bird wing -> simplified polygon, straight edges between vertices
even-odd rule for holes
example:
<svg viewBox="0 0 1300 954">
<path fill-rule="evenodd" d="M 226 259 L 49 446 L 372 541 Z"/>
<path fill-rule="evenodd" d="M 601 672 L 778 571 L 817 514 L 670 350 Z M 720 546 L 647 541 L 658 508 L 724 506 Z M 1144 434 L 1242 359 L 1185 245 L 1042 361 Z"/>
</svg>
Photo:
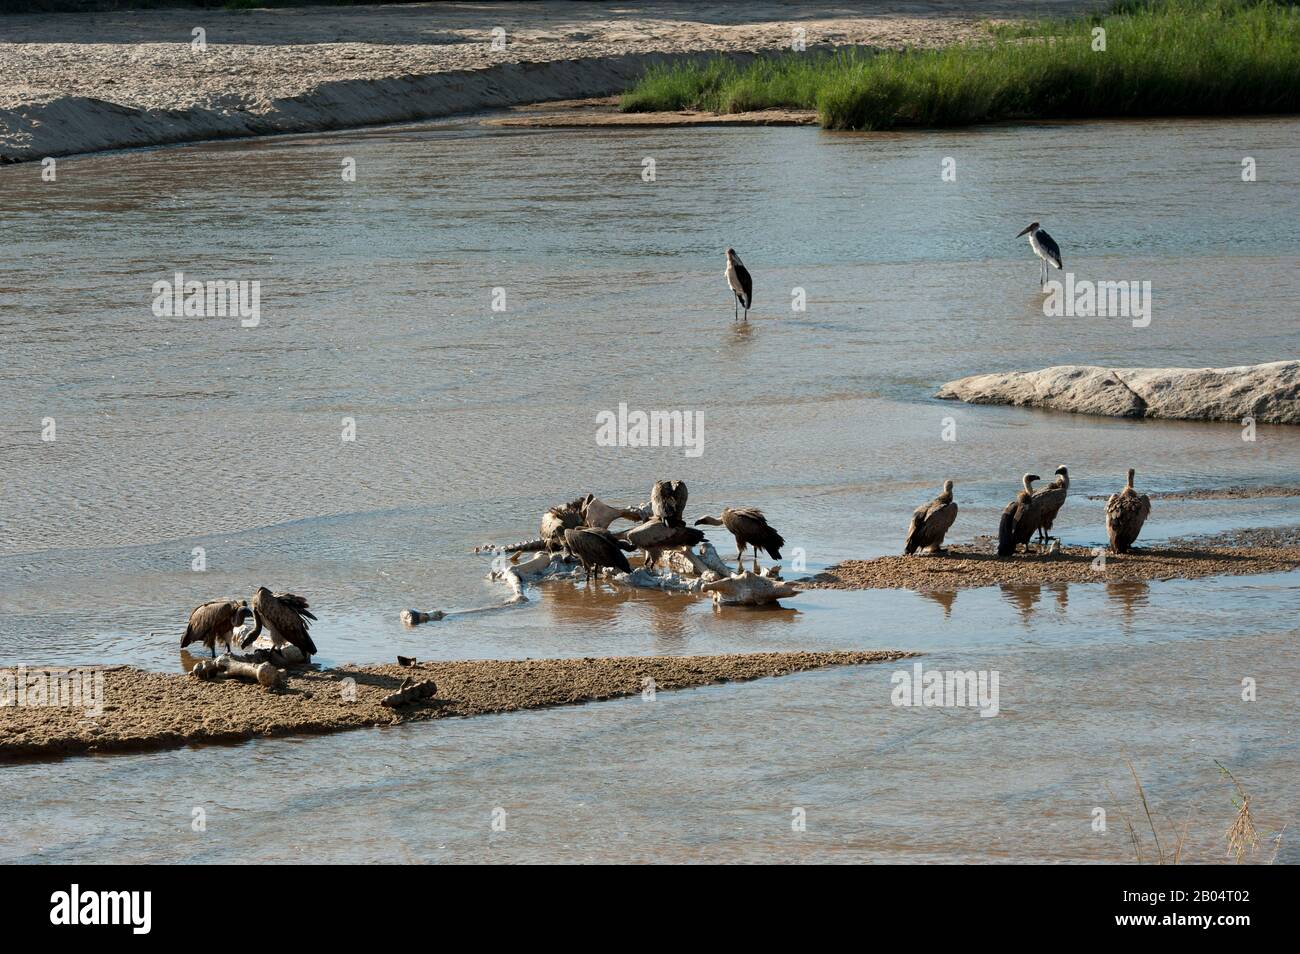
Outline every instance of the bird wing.
<svg viewBox="0 0 1300 954">
<path fill-rule="evenodd" d="M 943 536 L 955 521 L 958 510 L 957 504 L 953 501 L 940 507 L 936 510 L 933 509 L 926 522 L 927 536 L 932 536 L 936 541 L 941 540 Z"/>
<path fill-rule="evenodd" d="M 746 309 L 752 306 L 752 279 L 750 274 L 746 268 L 737 259 L 736 264 L 736 274 L 743 293 L 742 304 Z"/>
<path fill-rule="evenodd" d="M 737 508 L 724 511 L 724 524 L 733 534 L 751 545 L 756 545 L 766 550 L 773 559 L 780 559 L 780 548 L 786 545 L 783 537 L 769 525 L 762 511 L 754 508 Z"/>
<path fill-rule="evenodd" d="M 217 637 L 226 635 L 233 629 L 234 605 L 229 599 L 205 602 L 191 612 L 181 646 L 184 647 L 195 642 L 202 642 L 206 644 L 214 644 Z"/>
<path fill-rule="evenodd" d="M 1059 245 L 1055 241 L 1046 231 L 1039 229 L 1036 234 L 1038 240 L 1043 249 L 1048 255 L 1058 269 L 1062 267 L 1062 263 Z"/>
<path fill-rule="evenodd" d="M 309 656 L 317 653 L 317 649 L 309 634 L 309 625 L 306 619 L 317 619 L 307 610 L 308 602 L 303 598 L 291 593 L 276 593 L 265 599 L 254 598 L 253 606 L 278 635 L 297 647 Z"/>
</svg>

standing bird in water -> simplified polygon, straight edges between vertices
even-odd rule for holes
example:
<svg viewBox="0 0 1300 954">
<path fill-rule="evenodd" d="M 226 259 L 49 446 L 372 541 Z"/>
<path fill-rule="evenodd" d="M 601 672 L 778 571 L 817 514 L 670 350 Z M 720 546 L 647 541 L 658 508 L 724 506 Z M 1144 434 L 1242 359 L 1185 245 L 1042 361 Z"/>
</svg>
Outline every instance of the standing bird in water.
<svg viewBox="0 0 1300 954">
<path fill-rule="evenodd" d="M 735 318 L 740 319 L 740 308 L 744 308 L 746 321 L 748 311 L 752 304 L 752 279 L 748 271 L 741 262 L 734 249 L 728 248 L 726 252 L 727 265 L 724 273 L 729 286 L 736 297 Z"/>
<path fill-rule="evenodd" d="M 769 525 L 763 512 L 754 508 L 724 508 L 720 517 L 705 516 L 695 521 L 694 526 L 704 525 L 723 526 L 734 535 L 738 548 L 738 572 L 742 569 L 742 558 L 746 547 L 752 546 L 754 551 L 754 573 L 759 572 L 758 553 L 760 548 L 767 551 L 773 560 L 781 560 L 780 548 L 786 545 L 783 537 Z"/>
<path fill-rule="evenodd" d="M 999 557 L 1013 556 L 1018 546 L 1024 545 L 1028 553 L 1028 543 L 1038 526 L 1038 508 L 1032 486 L 1033 482 L 1040 479 L 1039 475 L 1026 473 L 1022 478 L 1023 488 L 1003 511 L 1000 521 L 997 553 Z"/>
<path fill-rule="evenodd" d="M 567 549 L 579 560 L 589 578 L 603 567 L 609 567 L 627 573 L 631 573 L 631 567 L 623 553 L 624 549 L 629 550 L 636 549 L 632 544 L 617 539 L 609 531 L 586 528 L 572 528 L 564 531 L 563 535 Z"/>
<path fill-rule="evenodd" d="M 1118 554 L 1127 553 L 1138 536 L 1145 521 L 1150 513 L 1150 502 L 1147 495 L 1137 493 L 1133 487 L 1135 470 L 1131 467 L 1127 473 L 1126 487 L 1119 493 L 1111 495 L 1106 504 L 1106 525 L 1112 551 Z"/>
<path fill-rule="evenodd" d="M 216 658 L 215 646 L 218 641 L 225 643 L 227 653 L 232 649 L 234 637 L 234 630 L 240 627 L 250 618 L 251 614 L 247 601 L 219 600 L 205 603 L 194 609 L 190 615 L 186 631 L 181 642 L 182 648 L 199 641 L 209 648 L 212 658 Z"/>
<path fill-rule="evenodd" d="M 1037 517 L 1038 523 L 1039 542 L 1045 546 L 1051 539 L 1050 534 L 1055 518 L 1067 498 L 1069 482 L 1068 469 L 1062 465 L 1055 470 L 1055 479 L 1046 487 L 1033 494 L 1038 507 Z"/>
<path fill-rule="evenodd" d="M 242 640 L 241 647 L 246 649 L 258 638 L 265 624 L 275 649 L 287 641 L 308 657 L 317 654 L 317 649 L 308 632 L 309 626 L 308 620 L 318 619 L 310 612 L 308 601 L 304 598 L 291 593 L 273 593 L 265 587 L 259 587 L 253 596 L 252 605 L 255 628 Z"/>
<path fill-rule="evenodd" d="M 945 480 L 942 493 L 931 502 L 919 507 L 914 511 L 906 540 L 904 554 L 910 555 L 921 549 L 928 549 L 932 554 L 943 552 L 941 546 L 945 535 L 955 520 L 958 508 L 953 499 L 953 480 Z"/>
<path fill-rule="evenodd" d="M 1041 260 L 1040 271 L 1040 289 L 1044 287 L 1047 279 L 1047 267 L 1049 263 L 1057 269 L 1063 269 L 1062 260 L 1059 246 L 1046 231 L 1040 228 L 1038 222 L 1033 222 L 1016 236 L 1019 237 L 1028 234 L 1031 247 L 1034 252 Z"/>
</svg>

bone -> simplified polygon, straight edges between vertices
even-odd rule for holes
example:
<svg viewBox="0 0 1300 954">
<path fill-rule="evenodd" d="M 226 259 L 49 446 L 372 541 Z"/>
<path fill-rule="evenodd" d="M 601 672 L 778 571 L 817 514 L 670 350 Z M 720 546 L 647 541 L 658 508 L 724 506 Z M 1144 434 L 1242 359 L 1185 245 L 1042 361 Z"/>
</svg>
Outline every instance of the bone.
<svg viewBox="0 0 1300 954">
<path fill-rule="evenodd" d="M 228 654 L 215 659 L 201 659 L 189 673 L 195 678 L 206 681 L 216 679 L 232 678 L 255 682 L 267 688 L 272 688 L 284 685 L 286 678 L 284 670 L 276 667 L 268 662 L 255 663 L 235 658 Z"/>
</svg>

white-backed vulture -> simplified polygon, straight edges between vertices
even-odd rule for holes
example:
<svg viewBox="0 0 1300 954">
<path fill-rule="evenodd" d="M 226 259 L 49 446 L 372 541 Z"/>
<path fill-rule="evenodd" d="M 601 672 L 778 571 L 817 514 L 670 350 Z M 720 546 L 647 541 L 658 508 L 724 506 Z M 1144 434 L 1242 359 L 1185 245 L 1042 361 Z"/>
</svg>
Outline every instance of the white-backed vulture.
<svg viewBox="0 0 1300 954">
<path fill-rule="evenodd" d="M 910 555 L 921 549 L 928 549 L 933 553 L 941 552 L 941 546 L 946 533 L 954 522 L 959 508 L 953 499 L 953 480 L 945 480 L 941 494 L 932 501 L 919 507 L 914 511 L 905 544 L 904 554 Z"/>
<path fill-rule="evenodd" d="M 1137 493 L 1134 488 L 1135 469 L 1130 468 L 1127 473 L 1126 487 L 1119 493 L 1111 495 L 1106 504 L 1106 524 L 1111 548 L 1114 553 L 1120 554 L 1127 553 L 1138 536 L 1151 510 L 1150 502 L 1147 495 Z"/>
<path fill-rule="evenodd" d="M 217 642 L 225 642 L 227 652 L 233 648 L 234 630 L 243 625 L 252 615 L 247 601 L 237 600 L 219 600 L 205 603 L 194 609 L 190 614 L 187 627 L 181 643 L 182 648 L 199 641 L 211 650 L 212 658 L 216 657 L 215 647 Z"/>
<path fill-rule="evenodd" d="M 1022 489 L 1003 511 L 1000 520 L 997 552 L 999 557 L 1013 556 L 1018 546 L 1024 545 L 1027 553 L 1029 542 L 1038 525 L 1038 510 L 1032 483 L 1042 478 L 1037 475 L 1028 473 L 1022 476 Z"/>
<path fill-rule="evenodd" d="M 609 531 L 590 528 L 572 528 L 564 531 L 564 539 L 566 547 L 581 563 L 589 577 L 604 567 L 610 567 L 630 574 L 631 568 L 623 551 L 634 549 L 632 544 L 617 539 Z"/>
<path fill-rule="evenodd" d="M 651 494 L 652 517 L 660 519 L 673 526 L 684 526 L 684 511 L 688 496 L 687 487 L 683 481 L 657 480 L 653 486 Z"/>
<path fill-rule="evenodd" d="M 317 653 L 317 649 L 308 632 L 309 626 L 308 620 L 317 620 L 310 611 L 308 601 L 300 596 L 287 592 L 273 593 L 266 587 L 259 587 L 253 596 L 252 605 L 255 628 L 244 639 L 241 644 L 242 648 L 247 648 L 256 640 L 265 625 L 270 635 L 273 646 L 277 648 L 285 642 L 289 642 L 309 657 Z"/>
<path fill-rule="evenodd" d="M 786 545 L 783 537 L 769 525 L 763 511 L 753 508 L 724 508 L 720 517 L 705 516 L 695 521 L 695 525 L 723 526 L 734 535 L 738 548 L 738 571 L 741 567 L 743 554 L 747 546 L 752 546 L 754 551 L 754 570 L 758 572 L 758 552 L 760 548 L 767 551 L 773 560 L 781 560 L 780 548 Z"/>
<path fill-rule="evenodd" d="M 1048 486 L 1034 493 L 1038 507 L 1038 523 L 1039 542 L 1044 545 L 1051 539 L 1050 534 L 1055 519 L 1066 499 L 1068 493 L 1069 481 L 1068 469 L 1063 465 L 1055 470 L 1055 478 Z"/>
<path fill-rule="evenodd" d="M 553 553 L 560 552 L 565 548 L 564 535 L 565 530 L 582 526 L 584 521 L 584 508 L 590 498 L 590 494 L 565 504 L 550 508 L 541 518 L 540 528 L 541 538 L 546 550 Z"/>
</svg>

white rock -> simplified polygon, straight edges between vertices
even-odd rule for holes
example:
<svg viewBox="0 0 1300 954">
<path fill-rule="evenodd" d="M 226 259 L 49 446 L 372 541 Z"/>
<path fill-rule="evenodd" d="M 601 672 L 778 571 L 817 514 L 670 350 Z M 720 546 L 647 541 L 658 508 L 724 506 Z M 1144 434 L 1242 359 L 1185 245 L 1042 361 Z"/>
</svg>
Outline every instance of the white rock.
<svg viewBox="0 0 1300 954">
<path fill-rule="evenodd" d="M 1262 424 L 1300 424 L 1300 360 L 1248 366 L 1212 369 L 1164 368 L 1107 368 L 1095 366 L 1058 366 L 1036 371 L 1018 371 L 971 376 L 943 385 L 936 397 L 976 404 L 1003 404 L 1108 416 L 1198 420 L 1240 421 L 1247 416 Z"/>
</svg>

